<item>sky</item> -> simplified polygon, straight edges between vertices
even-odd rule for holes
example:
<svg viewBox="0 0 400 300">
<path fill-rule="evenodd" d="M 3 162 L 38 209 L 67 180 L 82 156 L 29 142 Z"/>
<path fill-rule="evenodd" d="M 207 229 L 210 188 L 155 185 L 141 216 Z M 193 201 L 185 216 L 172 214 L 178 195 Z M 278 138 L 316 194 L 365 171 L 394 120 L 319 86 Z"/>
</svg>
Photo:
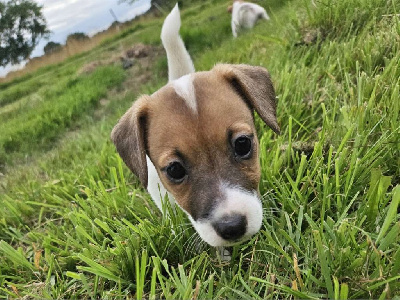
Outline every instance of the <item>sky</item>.
<svg viewBox="0 0 400 300">
<path fill-rule="evenodd" d="M 126 21 L 131 19 L 138 15 L 142 14 L 150 8 L 150 0 L 137 0 L 134 4 L 130 5 L 123 3 L 119 4 L 117 0 L 33 0 L 43 6 L 43 13 L 51 33 L 49 40 L 42 39 L 33 52 L 31 57 L 42 56 L 44 47 L 48 41 L 59 42 L 57 43 L 65 44 L 66 39 L 69 34 L 77 32 L 84 32 L 90 36 L 109 27 L 114 20 L 110 12 L 111 8 L 120 22 Z M 20 68 L 22 66 L 8 66 L 5 68 L 0 67 L 0 76 L 4 76 L 11 70 Z"/>
</svg>

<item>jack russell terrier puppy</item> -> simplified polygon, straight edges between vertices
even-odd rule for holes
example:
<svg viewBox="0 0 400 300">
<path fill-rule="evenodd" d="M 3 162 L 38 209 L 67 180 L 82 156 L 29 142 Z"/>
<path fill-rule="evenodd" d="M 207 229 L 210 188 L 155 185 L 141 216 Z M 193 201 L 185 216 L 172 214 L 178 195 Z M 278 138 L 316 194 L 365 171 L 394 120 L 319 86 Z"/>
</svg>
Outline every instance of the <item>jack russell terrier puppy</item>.
<svg viewBox="0 0 400 300">
<path fill-rule="evenodd" d="M 147 189 L 160 210 L 166 193 L 171 203 L 176 203 L 184 210 L 197 232 L 204 241 L 213 246 L 228 246 L 245 241 L 258 232 L 262 224 L 263 212 L 258 188 L 260 177 L 259 147 L 253 114 L 254 110 L 272 130 L 279 134 L 279 128 L 276 117 L 276 97 L 269 73 L 264 68 L 245 65 L 218 64 L 211 71 L 195 72 L 192 61 L 179 34 L 180 24 L 180 14 L 177 4 L 164 21 L 161 37 L 168 58 L 169 83 L 151 95 L 142 95 L 122 117 L 111 133 L 112 140 L 125 163 Z"/>
<path fill-rule="evenodd" d="M 264 8 L 256 4 L 242 1 L 235 0 L 232 5 L 228 7 L 228 12 L 232 13 L 231 25 L 232 29 L 232 35 L 236 38 L 239 30 L 243 28 L 245 29 L 249 29 L 253 28 L 258 20 L 261 19 L 269 20 L 269 17 Z"/>
</svg>

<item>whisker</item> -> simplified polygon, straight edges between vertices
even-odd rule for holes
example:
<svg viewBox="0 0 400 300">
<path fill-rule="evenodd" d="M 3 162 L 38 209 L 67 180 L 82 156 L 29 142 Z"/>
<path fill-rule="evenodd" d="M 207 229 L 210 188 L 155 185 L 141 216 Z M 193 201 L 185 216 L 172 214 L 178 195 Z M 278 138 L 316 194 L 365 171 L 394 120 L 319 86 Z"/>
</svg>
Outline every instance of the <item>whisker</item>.
<svg viewBox="0 0 400 300">
<path fill-rule="evenodd" d="M 181 240 L 184 236 L 184 233 L 189 230 L 190 230 L 190 227 L 188 227 L 178 233 L 174 235 L 173 239 L 169 241 L 169 242 L 167 246 L 166 253 L 168 256 L 170 249 L 171 245 L 172 245 L 177 241 Z M 181 225 L 180 227 L 182 227 Z"/>
</svg>

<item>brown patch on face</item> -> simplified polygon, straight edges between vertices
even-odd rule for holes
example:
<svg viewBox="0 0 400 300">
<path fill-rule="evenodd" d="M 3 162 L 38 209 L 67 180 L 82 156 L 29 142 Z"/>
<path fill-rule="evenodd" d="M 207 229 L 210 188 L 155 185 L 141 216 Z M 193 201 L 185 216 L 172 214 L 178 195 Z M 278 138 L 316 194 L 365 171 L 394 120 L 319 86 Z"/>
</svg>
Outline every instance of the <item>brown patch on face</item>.
<svg viewBox="0 0 400 300">
<path fill-rule="evenodd" d="M 148 103 L 147 143 L 148 147 L 148 154 L 156 168 L 162 182 L 165 187 L 174 197 L 180 206 L 191 215 L 194 220 L 206 217 L 211 211 L 216 202 L 223 197 L 221 187 L 225 185 L 239 186 L 246 190 L 257 190 L 260 177 L 258 142 L 252 113 L 248 106 L 227 81 L 222 81 L 215 71 L 197 73 L 193 75 L 198 110 L 196 114 L 188 107 L 183 99 L 178 96 L 171 85 L 166 86 L 153 95 Z M 236 157 L 232 143 L 233 138 L 241 135 L 252 136 L 252 155 L 248 159 L 243 160 Z M 176 160 L 185 167 L 188 176 L 182 183 L 177 184 L 170 181 L 165 171 L 166 166 Z"/>
</svg>

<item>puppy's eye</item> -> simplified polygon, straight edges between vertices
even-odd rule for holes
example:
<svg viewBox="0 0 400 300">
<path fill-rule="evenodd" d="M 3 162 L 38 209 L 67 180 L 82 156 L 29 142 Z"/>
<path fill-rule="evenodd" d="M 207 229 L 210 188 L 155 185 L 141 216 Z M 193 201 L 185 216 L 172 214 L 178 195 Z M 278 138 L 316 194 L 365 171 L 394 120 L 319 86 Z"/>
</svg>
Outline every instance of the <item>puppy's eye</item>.
<svg viewBox="0 0 400 300">
<path fill-rule="evenodd" d="M 234 150 L 236 155 L 243 159 L 245 159 L 250 158 L 252 147 L 252 139 L 247 136 L 239 136 L 234 142 Z"/>
<path fill-rule="evenodd" d="M 168 176 L 170 180 L 176 183 L 181 183 L 184 179 L 186 175 L 186 171 L 182 164 L 178 162 L 173 162 L 167 167 L 166 171 Z"/>
</svg>

